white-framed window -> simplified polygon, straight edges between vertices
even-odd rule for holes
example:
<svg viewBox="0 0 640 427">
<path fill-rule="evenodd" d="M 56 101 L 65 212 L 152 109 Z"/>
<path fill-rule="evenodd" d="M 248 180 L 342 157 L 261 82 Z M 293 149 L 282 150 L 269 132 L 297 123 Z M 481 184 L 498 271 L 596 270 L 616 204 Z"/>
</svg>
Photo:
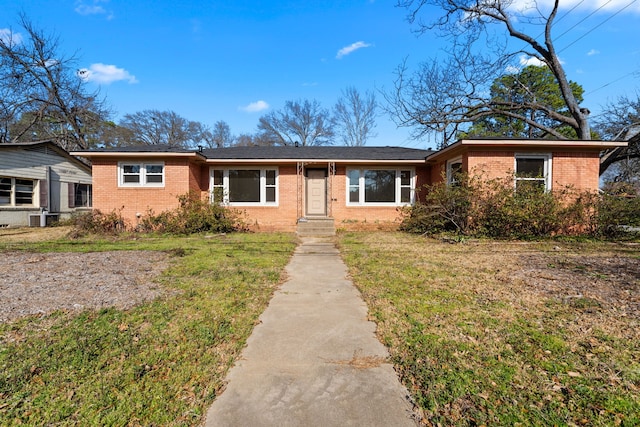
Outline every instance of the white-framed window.
<svg viewBox="0 0 640 427">
<path fill-rule="evenodd" d="M 405 168 L 398 169 L 394 168 L 376 168 L 364 169 L 347 169 L 347 205 L 404 205 L 413 203 L 415 195 L 415 172 L 413 169 Z"/>
<path fill-rule="evenodd" d="M 516 190 L 525 186 L 533 186 L 544 191 L 550 191 L 552 182 L 551 177 L 551 167 L 552 157 L 550 153 L 536 154 L 523 153 L 515 155 L 515 186 Z"/>
<path fill-rule="evenodd" d="M 451 159 L 446 162 L 446 178 L 447 184 L 452 185 L 456 185 L 459 181 L 459 177 L 462 172 L 462 157 L 458 155 L 458 157 Z"/>
<path fill-rule="evenodd" d="M 36 181 L 28 179 L 15 178 L 11 177 L 0 177 L 0 206 L 34 206 L 34 194 L 36 187 Z"/>
<path fill-rule="evenodd" d="M 211 168 L 210 175 L 211 203 L 221 203 L 233 206 L 243 206 L 270 205 L 277 206 L 278 202 L 278 168 L 265 168 L 242 167 L 238 168 Z"/>
<path fill-rule="evenodd" d="M 164 187 L 165 178 L 164 177 L 164 163 L 160 162 L 151 162 L 147 163 L 133 162 L 121 162 L 118 164 L 119 168 L 119 187 Z"/>
</svg>

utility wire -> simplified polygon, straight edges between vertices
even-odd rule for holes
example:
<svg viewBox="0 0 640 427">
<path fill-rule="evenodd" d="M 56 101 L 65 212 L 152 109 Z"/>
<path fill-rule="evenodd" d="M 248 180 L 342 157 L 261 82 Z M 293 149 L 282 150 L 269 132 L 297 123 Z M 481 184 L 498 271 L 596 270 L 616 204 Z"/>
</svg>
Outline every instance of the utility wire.
<svg viewBox="0 0 640 427">
<path fill-rule="evenodd" d="M 584 94 L 585 96 L 588 95 L 593 94 L 593 93 L 602 89 L 625 78 L 631 75 L 636 73 L 636 71 L 633 71 L 622 76 L 599 87 Z"/>
<path fill-rule="evenodd" d="M 564 32 L 558 36 L 556 37 L 554 41 L 556 41 L 563 36 L 589 18 L 593 15 L 598 12 L 612 1 L 613 0 L 608 0 L 607 2 L 603 4 L 598 8 L 581 20 L 568 29 Z"/>
<path fill-rule="evenodd" d="M 633 4 L 639 0 L 632 0 L 632 1 L 609 17 L 594 27 L 568 45 L 562 49 L 557 53 L 561 53 L 570 47 L 602 25 L 607 22 L 611 19 L 616 16 L 629 7 Z M 598 10 L 605 6 L 603 4 Z M 564 34 L 567 32 L 563 33 Z"/>
</svg>

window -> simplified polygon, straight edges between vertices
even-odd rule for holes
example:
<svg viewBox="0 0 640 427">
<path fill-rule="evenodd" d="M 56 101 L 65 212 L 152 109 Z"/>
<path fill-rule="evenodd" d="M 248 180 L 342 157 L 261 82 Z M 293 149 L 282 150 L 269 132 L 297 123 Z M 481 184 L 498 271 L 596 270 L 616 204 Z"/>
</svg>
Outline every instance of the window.
<svg viewBox="0 0 640 427">
<path fill-rule="evenodd" d="M 73 192 L 74 202 L 72 207 L 92 207 L 92 185 L 88 184 L 73 183 Z"/>
<path fill-rule="evenodd" d="M 551 156 L 548 154 L 516 154 L 515 161 L 515 184 L 516 190 L 526 187 L 533 187 L 541 189 L 543 191 L 549 191 L 551 188 Z"/>
<path fill-rule="evenodd" d="M 277 169 L 235 168 L 237 169 L 212 169 L 210 176 L 211 183 L 210 187 L 212 192 L 211 197 L 211 202 L 220 202 L 231 205 L 276 205 L 278 194 L 278 173 Z"/>
<path fill-rule="evenodd" d="M 462 157 L 458 157 L 447 161 L 446 166 L 446 176 L 447 184 L 452 185 L 456 185 L 459 183 L 460 175 L 462 172 Z"/>
<path fill-rule="evenodd" d="M 394 205 L 408 204 L 413 202 L 415 187 L 414 171 L 410 170 L 390 169 L 347 169 L 347 181 L 348 189 L 347 204 L 352 205 L 374 204 L 383 205 L 389 204 Z"/>
<path fill-rule="evenodd" d="M 140 186 L 155 187 L 164 187 L 164 163 L 119 163 L 119 186 L 124 187 L 136 187 Z"/>
<path fill-rule="evenodd" d="M 7 206 L 34 206 L 34 190 L 36 186 L 34 180 L 14 178 L 4 177 L 0 177 L 0 205 Z"/>
</svg>

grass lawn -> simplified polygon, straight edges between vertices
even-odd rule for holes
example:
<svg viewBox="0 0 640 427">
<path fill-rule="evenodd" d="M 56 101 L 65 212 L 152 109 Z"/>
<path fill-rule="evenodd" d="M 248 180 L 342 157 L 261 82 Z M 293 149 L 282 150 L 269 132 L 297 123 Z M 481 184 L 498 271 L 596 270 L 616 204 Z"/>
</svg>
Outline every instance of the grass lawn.
<svg viewBox="0 0 640 427">
<path fill-rule="evenodd" d="M 294 236 L 290 234 L 232 234 L 224 236 L 203 237 L 148 237 L 96 240 L 89 239 L 36 242 L 0 240 L 0 252 L 17 250 L 66 252 L 79 251 L 134 250 L 168 251 L 172 256 L 169 267 L 159 279 L 161 284 L 172 292 L 167 296 L 125 311 L 113 308 L 75 313 L 62 311 L 0 324 L 0 425 L 118 425 L 193 426 L 201 422 L 207 408 L 222 388 L 224 376 L 243 347 L 258 317 L 264 310 L 274 290 L 283 279 L 282 272 L 294 249 Z"/>
<path fill-rule="evenodd" d="M 461 244 L 452 244 L 400 233 L 346 233 L 339 236 L 339 245 L 352 277 L 368 304 L 370 316 L 377 324 L 379 337 L 390 349 L 393 363 L 422 413 L 424 425 L 519 425 L 524 426 L 600 425 L 640 426 L 640 246 L 630 244 L 561 242 L 510 242 L 472 241 Z"/>
</svg>

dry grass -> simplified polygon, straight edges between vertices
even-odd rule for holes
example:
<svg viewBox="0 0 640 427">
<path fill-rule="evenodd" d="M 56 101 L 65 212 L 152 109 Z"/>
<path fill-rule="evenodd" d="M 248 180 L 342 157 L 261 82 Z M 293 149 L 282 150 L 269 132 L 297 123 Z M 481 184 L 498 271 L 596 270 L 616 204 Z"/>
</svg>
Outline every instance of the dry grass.
<svg viewBox="0 0 640 427">
<path fill-rule="evenodd" d="M 379 337 L 388 345 L 397 370 L 423 412 L 424 425 L 514 425 L 637 425 L 640 421 L 640 254 L 638 245 L 593 243 L 534 243 L 481 241 L 453 244 L 398 233 L 342 234 L 340 244 L 352 276 L 368 303 L 371 317 L 377 322 Z"/>
</svg>

